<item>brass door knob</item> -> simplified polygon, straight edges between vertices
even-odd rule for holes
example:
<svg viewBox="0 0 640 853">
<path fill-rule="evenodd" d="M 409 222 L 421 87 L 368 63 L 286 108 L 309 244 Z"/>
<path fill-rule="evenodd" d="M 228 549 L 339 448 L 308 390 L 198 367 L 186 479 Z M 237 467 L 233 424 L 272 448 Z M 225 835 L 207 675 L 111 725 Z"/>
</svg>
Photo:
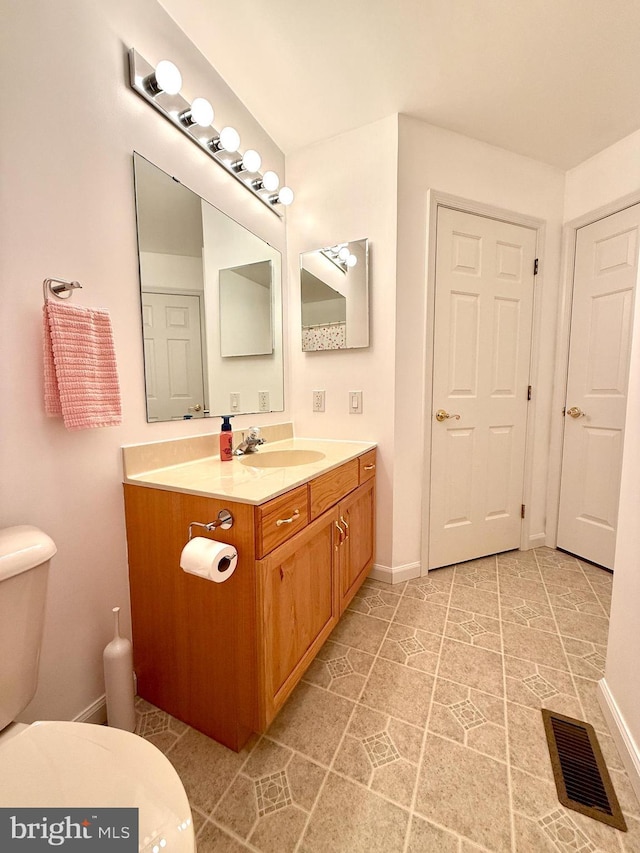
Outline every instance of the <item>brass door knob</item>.
<svg viewBox="0 0 640 853">
<path fill-rule="evenodd" d="M 198 403 L 198 404 L 188 407 L 188 411 L 191 412 L 200 412 L 202 409 L 202 405 Z"/>
<path fill-rule="evenodd" d="M 449 418 L 456 419 L 460 419 L 460 414 L 450 414 L 442 409 L 438 409 L 435 414 L 435 417 L 438 422 L 442 422 Z"/>
<path fill-rule="evenodd" d="M 566 414 L 575 419 L 586 416 L 586 413 L 582 411 L 579 407 L 574 406 L 566 410 Z"/>
</svg>

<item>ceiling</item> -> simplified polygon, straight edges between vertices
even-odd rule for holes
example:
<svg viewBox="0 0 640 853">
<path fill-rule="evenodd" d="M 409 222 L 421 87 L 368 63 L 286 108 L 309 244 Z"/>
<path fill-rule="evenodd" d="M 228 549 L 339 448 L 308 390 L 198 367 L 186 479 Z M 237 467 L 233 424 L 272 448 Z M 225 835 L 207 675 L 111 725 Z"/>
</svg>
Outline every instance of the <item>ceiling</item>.
<svg viewBox="0 0 640 853">
<path fill-rule="evenodd" d="M 232 3 L 215 0 L 159 0 L 164 7 L 207 58 L 285 153 L 400 112 L 567 170 L 640 127 L 640 0 L 321 0 L 254 0 Z"/>
</svg>

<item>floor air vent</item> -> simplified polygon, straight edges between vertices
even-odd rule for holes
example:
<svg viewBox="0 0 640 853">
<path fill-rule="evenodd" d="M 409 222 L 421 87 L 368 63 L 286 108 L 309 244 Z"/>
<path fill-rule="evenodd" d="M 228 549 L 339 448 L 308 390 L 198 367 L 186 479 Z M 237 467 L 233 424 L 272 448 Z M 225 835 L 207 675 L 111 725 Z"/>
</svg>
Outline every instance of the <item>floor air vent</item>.
<svg viewBox="0 0 640 853">
<path fill-rule="evenodd" d="M 542 713 L 559 801 L 565 806 L 623 831 L 627 829 L 594 729 L 590 724 L 542 708 Z"/>
</svg>

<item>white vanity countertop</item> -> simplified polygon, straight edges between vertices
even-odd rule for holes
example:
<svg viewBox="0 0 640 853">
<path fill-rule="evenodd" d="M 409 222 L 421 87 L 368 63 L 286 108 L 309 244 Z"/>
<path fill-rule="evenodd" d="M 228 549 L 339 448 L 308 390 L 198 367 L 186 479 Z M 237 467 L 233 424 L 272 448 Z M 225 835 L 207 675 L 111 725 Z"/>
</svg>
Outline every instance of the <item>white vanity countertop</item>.
<svg viewBox="0 0 640 853">
<path fill-rule="evenodd" d="M 220 499 L 229 499 L 237 502 L 258 505 L 290 490 L 376 447 L 376 443 L 322 439 L 290 438 L 260 446 L 254 456 L 263 456 L 274 451 L 317 451 L 323 453 L 323 458 L 306 464 L 278 467 L 254 467 L 249 463 L 254 455 L 234 456 L 231 461 L 221 462 L 218 456 L 210 456 L 179 464 L 128 475 L 125 467 L 124 483 Z"/>
</svg>

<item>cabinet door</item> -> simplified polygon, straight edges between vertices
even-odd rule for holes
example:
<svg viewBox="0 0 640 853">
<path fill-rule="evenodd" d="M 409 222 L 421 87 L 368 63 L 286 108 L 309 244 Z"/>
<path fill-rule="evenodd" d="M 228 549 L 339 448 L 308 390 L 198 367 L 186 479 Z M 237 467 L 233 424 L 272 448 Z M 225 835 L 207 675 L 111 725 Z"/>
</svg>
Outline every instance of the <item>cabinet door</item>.
<svg viewBox="0 0 640 853">
<path fill-rule="evenodd" d="M 361 486 L 355 492 L 340 503 L 338 508 L 339 523 L 345 532 L 338 550 L 340 561 L 340 592 L 341 600 L 340 613 L 344 611 L 366 577 L 373 563 L 375 546 L 375 479 L 370 479 Z"/>
<path fill-rule="evenodd" d="M 264 727 L 269 724 L 294 687 L 337 622 L 338 605 L 337 573 L 334 554 L 338 539 L 336 510 L 324 514 L 257 564 L 261 596 L 263 602 L 261 647 L 263 688 L 261 692 L 264 702 L 262 718 Z"/>
</svg>

